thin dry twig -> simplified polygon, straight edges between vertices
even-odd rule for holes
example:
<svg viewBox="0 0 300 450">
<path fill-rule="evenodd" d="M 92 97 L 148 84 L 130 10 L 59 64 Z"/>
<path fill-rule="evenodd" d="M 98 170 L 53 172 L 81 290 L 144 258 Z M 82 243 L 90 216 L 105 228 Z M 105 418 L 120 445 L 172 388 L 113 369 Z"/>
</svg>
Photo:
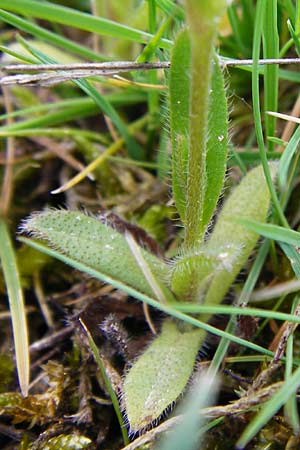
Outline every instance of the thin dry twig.
<svg viewBox="0 0 300 450">
<path fill-rule="evenodd" d="M 261 406 L 261 403 L 266 401 L 282 386 L 282 382 L 277 382 L 258 391 L 250 395 L 247 395 L 225 406 L 217 406 L 205 408 L 199 412 L 200 414 L 209 418 L 216 418 L 224 416 L 229 416 L 235 414 L 239 414 L 244 413 L 257 406 Z M 177 425 L 182 421 L 183 417 L 181 414 L 165 421 L 160 425 L 134 440 L 134 441 L 121 450 L 135 450 L 141 446 L 154 441 L 164 432 L 168 431 L 173 427 Z"/>
<path fill-rule="evenodd" d="M 90 63 L 54 64 L 15 64 L 5 65 L 0 68 L 2 72 L 10 73 L 14 72 L 14 75 L 5 75 L 0 78 L 0 85 L 20 84 L 25 85 L 33 85 L 37 84 L 43 86 L 47 86 L 59 83 L 67 80 L 83 78 L 100 75 L 105 76 L 112 76 L 122 72 L 126 72 L 134 70 L 142 70 L 165 69 L 170 68 L 170 61 L 150 62 L 143 62 L 143 63 L 128 61 L 116 61 L 112 62 Z M 224 67 L 235 66 L 250 66 L 254 63 L 252 59 L 234 59 L 219 57 L 220 64 Z M 300 64 L 300 58 L 283 58 L 279 59 L 260 59 L 258 63 L 262 65 L 271 64 L 278 64 L 282 65 L 291 64 Z M 24 74 L 19 72 L 40 72 L 36 74 Z"/>
</svg>

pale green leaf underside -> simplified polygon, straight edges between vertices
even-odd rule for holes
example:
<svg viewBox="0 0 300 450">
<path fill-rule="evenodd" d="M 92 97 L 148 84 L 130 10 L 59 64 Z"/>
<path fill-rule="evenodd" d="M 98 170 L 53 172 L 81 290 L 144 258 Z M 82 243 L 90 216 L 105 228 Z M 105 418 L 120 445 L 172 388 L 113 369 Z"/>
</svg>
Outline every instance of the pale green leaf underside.
<svg viewBox="0 0 300 450">
<path fill-rule="evenodd" d="M 136 431 L 145 428 L 160 416 L 168 406 L 172 404 L 180 395 L 184 389 L 188 381 L 193 369 L 198 349 L 205 334 L 202 330 L 194 330 L 183 332 L 179 330 L 175 322 L 167 320 L 164 324 L 160 335 L 154 339 L 148 348 L 137 360 L 128 372 L 125 378 L 123 387 L 124 403 L 128 420 L 132 431 Z"/>
<path fill-rule="evenodd" d="M 48 210 L 32 215 L 23 225 L 24 231 L 31 233 L 33 236 L 40 237 L 48 242 L 50 246 L 62 252 L 67 256 L 103 273 L 137 290 L 150 296 L 153 296 L 153 292 L 145 278 L 140 268 L 138 267 L 124 236 L 112 228 L 103 224 L 95 218 L 86 215 L 78 211 L 52 210 Z M 155 256 L 142 249 L 141 250 L 144 258 L 147 262 L 152 271 L 158 279 L 167 279 L 168 269 L 167 265 Z"/>
</svg>

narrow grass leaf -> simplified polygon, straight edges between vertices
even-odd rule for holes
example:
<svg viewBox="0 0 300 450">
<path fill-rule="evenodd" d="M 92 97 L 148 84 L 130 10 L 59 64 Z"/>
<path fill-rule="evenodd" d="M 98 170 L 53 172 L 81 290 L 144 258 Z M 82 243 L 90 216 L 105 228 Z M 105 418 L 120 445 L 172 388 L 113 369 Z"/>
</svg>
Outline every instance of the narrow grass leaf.
<svg viewBox="0 0 300 450">
<path fill-rule="evenodd" d="M 279 58 L 279 39 L 278 30 L 277 7 L 277 0 L 268 0 L 266 3 L 266 9 L 263 27 L 263 58 Z M 278 103 L 278 76 L 279 66 L 275 64 L 273 65 L 266 65 L 264 71 L 264 107 L 265 111 L 271 110 L 273 111 L 277 111 Z M 276 122 L 276 118 L 265 114 L 265 124 L 267 137 L 275 135 Z M 272 141 L 268 141 L 268 147 L 269 151 L 273 151 L 274 147 L 274 143 Z"/>
<path fill-rule="evenodd" d="M 300 44 L 299 35 L 296 33 L 290 20 L 288 18 L 287 22 L 287 26 L 289 30 L 291 37 L 295 46 L 295 49 L 298 56 L 300 56 Z"/>
<path fill-rule="evenodd" d="M 258 62 L 260 54 L 261 40 L 264 20 L 265 18 L 265 11 L 267 2 L 264 0 L 258 0 L 256 8 L 255 23 L 254 30 L 253 45 L 252 60 L 253 58 L 252 73 L 252 89 L 253 111 L 256 135 L 261 161 L 270 195 L 277 215 L 280 221 L 284 226 L 288 227 L 288 224 L 283 212 L 280 202 L 278 198 L 268 163 L 265 147 L 262 126 L 260 106 L 259 75 L 259 67 Z"/>
<path fill-rule="evenodd" d="M 138 266 L 139 266 L 152 291 L 154 295 L 159 301 L 163 303 L 167 303 L 174 300 L 172 293 L 167 288 L 154 274 L 151 269 L 151 268 L 143 256 L 141 249 L 136 242 L 131 234 L 125 232 L 125 238 Z"/>
<path fill-rule="evenodd" d="M 124 138 L 127 148 L 129 156 L 133 159 L 141 160 L 145 159 L 145 153 L 144 149 L 140 146 L 134 137 L 129 134 L 127 127 L 115 109 L 107 100 L 104 96 L 100 94 L 98 90 L 90 83 L 86 80 L 75 80 L 75 84 L 76 84 L 88 95 L 92 98 L 99 107 L 112 121 L 121 134 Z"/>
<path fill-rule="evenodd" d="M 16 130 L 36 128 L 61 124 L 80 118 L 96 115 L 99 110 L 99 108 L 91 98 L 75 98 L 73 99 L 63 100 L 55 103 L 40 105 L 32 108 L 28 108 L 16 111 L 14 115 L 29 115 L 33 112 L 43 112 L 46 110 L 50 110 L 50 112 L 40 115 L 36 117 L 16 122 L 10 125 L 4 125 L 0 127 L 0 130 Z M 107 99 L 111 104 L 116 106 L 125 104 L 138 103 L 145 101 L 145 95 L 141 93 L 133 93 L 129 96 L 127 92 L 114 92 L 116 93 L 107 94 Z M 8 116 L 6 115 L 1 115 L 1 120 Z M 57 111 L 51 111 L 52 109 L 57 109 Z"/>
<path fill-rule="evenodd" d="M 292 427 L 295 435 L 298 435 L 300 427 L 297 396 L 292 395 L 286 403 L 284 407 L 284 414 L 287 419 Z M 290 376 L 292 375 L 292 371 L 294 363 L 294 329 L 292 329 L 290 335 L 288 336 L 286 348 L 285 376 L 285 380 L 289 380 Z M 295 313 L 299 307 L 299 296 L 295 296 L 293 300 L 292 308 L 291 313 L 295 315 Z"/>
<path fill-rule="evenodd" d="M 296 231 L 275 225 L 262 223 L 254 220 L 243 218 L 238 218 L 235 214 L 235 222 L 241 224 L 246 228 L 256 233 L 266 237 L 273 240 L 278 241 L 298 247 L 300 246 L 300 233 Z"/>
<path fill-rule="evenodd" d="M 143 49 L 143 50 L 136 60 L 136 62 L 143 62 L 150 61 L 157 51 L 158 44 L 161 38 L 170 25 L 172 21 L 173 17 L 171 16 L 170 16 L 162 23 L 157 31 L 154 30 L 153 33 L 155 33 L 151 39 L 148 43 Z"/>
<path fill-rule="evenodd" d="M 4 53 L 6 55 L 8 55 L 15 59 L 18 59 L 25 62 L 29 64 L 33 64 L 37 61 L 36 60 L 30 57 L 19 52 L 13 48 L 13 49 L 4 46 L 0 46 L 0 51 Z M 0 13 L 1 15 L 1 11 L 0 9 Z"/>
<path fill-rule="evenodd" d="M 233 38 L 235 42 L 237 50 L 240 54 L 247 55 L 249 50 L 246 42 L 245 35 L 245 28 L 247 29 L 249 25 L 249 19 L 248 21 L 247 27 L 245 27 L 245 22 L 241 19 L 241 15 L 237 5 L 233 4 L 228 7 L 227 11 L 228 17 L 233 33 Z M 253 34 L 252 33 L 252 29 L 248 29 L 249 33 Z M 247 18 L 249 18 L 249 14 Z"/>
<path fill-rule="evenodd" d="M 91 84 L 86 80 L 73 80 L 75 84 L 79 86 L 87 95 L 91 97 L 101 110 L 110 118 L 122 135 L 127 145 L 128 151 L 130 156 L 134 159 L 142 160 L 145 159 L 144 151 L 134 138 L 129 133 L 126 126 L 121 118 L 115 109 L 104 96 L 100 94 L 98 90 Z M 48 57 L 47 55 L 26 42 L 23 38 L 19 37 L 19 39 L 25 47 L 28 50 L 39 60 L 44 63 L 53 64 L 58 62 L 52 58 Z"/>
<path fill-rule="evenodd" d="M 0 257 L 9 301 L 12 323 L 15 348 L 17 370 L 18 374 L 20 388 L 23 396 L 28 396 L 29 376 L 30 368 L 29 349 L 28 330 L 25 311 L 23 294 L 20 282 L 19 274 L 14 251 L 7 226 L 3 218 L 0 218 Z"/>
<path fill-rule="evenodd" d="M 47 20 L 51 22 L 58 23 L 98 34 L 112 36 L 121 39 L 127 39 L 142 43 L 147 43 L 152 35 L 132 27 L 121 24 L 105 18 L 99 17 L 57 4 L 53 4 L 46 1 L 41 2 L 36 0 L 14 0 L 13 2 L 8 0 L 0 0 L 0 8 L 22 14 L 23 15 Z M 163 38 L 160 42 L 160 46 L 166 48 L 170 48 L 171 42 Z"/>
<path fill-rule="evenodd" d="M 296 130 L 285 149 L 280 159 L 278 171 L 278 177 L 279 185 L 282 191 L 286 191 L 288 184 L 288 177 L 290 165 L 295 154 L 298 148 L 300 140 L 300 126 L 298 126 Z"/>
<path fill-rule="evenodd" d="M 300 366 L 293 374 L 285 381 L 282 387 L 275 393 L 271 399 L 262 406 L 261 410 L 246 428 L 241 437 L 238 441 L 236 445 L 238 449 L 244 449 L 248 443 L 252 440 L 259 431 L 278 411 L 289 399 L 291 395 L 295 395 L 297 391 L 300 386 Z"/>
<path fill-rule="evenodd" d="M 26 19 L 21 18 L 4 10 L 0 10 L 0 19 L 16 28 L 16 29 L 24 31 L 41 40 L 48 42 L 53 45 L 59 46 L 64 50 L 81 56 L 88 60 L 97 61 L 106 61 L 110 58 L 100 54 L 84 46 L 77 43 L 73 40 L 67 38 L 63 36 L 50 31 L 38 25 L 33 23 Z"/>
<path fill-rule="evenodd" d="M 231 341 L 257 352 L 271 357 L 275 356 L 273 352 L 258 345 L 229 333 L 223 331 L 197 319 L 181 312 L 177 310 L 172 306 L 162 304 L 151 297 L 126 284 L 120 280 L 116 279 L 73 258 L 68 257 L 61 252 L 52 249 L 38 242 L 24 237 L 20 237 L 19 240 L 33 248 L 61 261 L 66 264 L 93 277 L 113 286 L 114 288 L 122 290 L 128 294 L 143 302 L 189 324 L 218 336 L 223 337 Z"/>
<path fill-rule="evenodd" d="M 177 20 L 183 21 L 185 17 L 185 13 L 183 8 L 179 5 L 178 5 L 172 0 L 155 0 L 155 1 L 157 5 L 165 14 L 169 16 L 170 15 L 174 16 Z"/>
<path fill-rule="evenodd" d="M 279 244 L 282 249 L 289 260 L 293 270 L 297 278 L 300 279 L 300 255 L 298 250 L 293 246 L 285 243 L 279 242 Z"/>
<path fill-rule="evenodd" d="M 191 389 L 186 400 L 185 405 L 181 408 L 181 412 L 183 415 L 182 421 L 169 433 L 163 437 L 160 443 L 156 446 L 156 450 L 199 450 L 199 446 L 204 436 L 206 419 L 198 412 L 202 409 L 210 405 L 214 402 L 219 385 L 219 380 L 207 373 L 203 373 L 194 384 Z"/>
<path fill-rule="evenodd" d="M 160 417 L 165 410 L 179 397 L 186 385 L 194 367 L 196 355 L 200 345 L 205 335 L 203 331 L 198 329 L 187 331 L 180 331 L 177 324 L 167 319 L 164 323 L 160 334 L 137 360 L 129 370 L 125 378 L 123 388 L 123 398 L 127 417 L 132 433 L 144 428 Z"/>
<path fill-rule="evenodd" d="M 106 387 L 108 393 L 110 397 L 117 416 L 123 437 L 124 445 L 128 445 L 129 441 L 125 425 L 123 419 L 118 400 L 116 393 L 114 391 L 109 378 L 106 372 L 105 366 L 99 353 L 98 348 L 90 332 L 84 322 L 80 318 L 79 320 L 81 325 L 85 332 L 87 336 L 91 351 L 94 357 L 96 364 L 97 364 Z"/>
<path fill-rule="evenodd" d="M 267 309 L 263 309 L 250 307 L 244 307 L 225 305 L 200 305 L 188 303 L 177 303 L 172 305 L 176 310 L 191 314 L 202 313 L 221 314 L 230 315 L 234 316 L 241 315 L 273 319 L 276 320 L 288 321 L 294 323 L 300 324 L 300 317 L 290 314 Z"/>
</svg>

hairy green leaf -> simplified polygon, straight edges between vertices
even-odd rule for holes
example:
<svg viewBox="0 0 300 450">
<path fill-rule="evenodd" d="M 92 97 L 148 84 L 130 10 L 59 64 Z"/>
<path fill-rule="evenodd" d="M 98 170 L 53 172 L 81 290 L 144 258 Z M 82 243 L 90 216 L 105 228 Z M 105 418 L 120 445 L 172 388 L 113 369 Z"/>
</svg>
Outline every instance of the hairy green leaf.
<svg viewBox="0 0 300 450">
<path fill-rule="evenodd" d="M 227 103 L 224 79 L 220 65 L 215 56 L 213 67 L 209 100 L 208 133 L 206 163 L 206 186 L 204 207 L 203 214 L 203 222 L 207 225 L 211 219 L 221 192 L 223 187 L 225 175 L 228 150 L 228 118 Z"/>
<path fill-rule="evenodd" d="M 189 174 L 188 162 L 190 155 L 189 143 L 190 113 L 191 44 L 188 33 L 185 28 L 177 37 L 173 50 L 171 63 L 169 88 L 170 104 L 170 126 L 172 146 L 172 171 L 173 193 L 176 205 L 182 220 L 185 224 L 187 205 L 193 200 L 187 197 L 187 186 Z M 204 195 L 204 204 L 199 219 L 206 226 L 210 220 L 215 208 L 223 186 L 226 167 L 228 140 L 228 130 L 227 105 L 224 81 L 221 69 L 216 57 L 213 66 L 208 105 L 208 126 L 206 144 L 206 149 L 202 149 L 206 154 L 206 166 L 205 170 L 206 176 L 201 178 L 200 171 L 197 180 L 197 184 L 203 183 Z"/>
<path fill-rule="evenodd" d="M 33 214 L 23 225 L 23 230 L 30 233 L 34 236 L 40 237 L 48 242 L 50 246 L 55 248 L 62 252 L 67 256 L 122 282 L 127 285 L 136 289 L 148 295 L 152 296 L 153 292 L 141 270 L 138 266 L 124 236 L 109 226 L 105 225 L 95 218 L 76 211 L 52 210 L 47 210 L 41 213 Z M 168 268 L 166 264 L 155 256 L 142 249 L 141 250 L 144 258 L 147 262 L 152 271 L 159 280 L 167 278 Z"/>
<path fill-rule="evenodd" d="M 229 265 L 216 273 L 205 297 L 205 303 L 212 304 L 221 302 L 224 296 L 237 275 L 244 265 L 253 250 L 259 236 L 259 234 L 251 230 L 236 222 L 233 218 L 253 219 L 262 222 L 266 220 L 270 202 L 270 193 L 264 175 L 262 166 L 258 166 L 250 171 L 233 191 L 226 202 L 220 214 L 210 239 L 207 244 L 208 251 L 218 249 L 224 260 L 229 260 Z M 277 169 L 277 165 L 273 164 L 269 166 L 274 176 Z"/>
<path fill-rule="evenodd" d="M 186 249 L 192 250 L 203 238 L 207 225 L 207 215 L 204 214 L 207 190 L 207 140 L 210 132 L 208 120 L 209 114 L 209 99 L 212 82 L 214 42 L 220 17 L 225 9 L 226 5 L 226 0 L 212 0 L 208 2 L 200 2 L 196 0 L 186 0 L 186 13 L 189 32 L 191 50 L 190 75 L 189 140 L 189 155 L 187 167 L 187 195 L 184 244 Z M 225 135 L 218 130 L 221 141 Z"/>
<path fill-rule="evenodd" d="M 190 43 L 188 33 L 186 28 L 177 35 L 173 49 L 171 61 L 169 88 L 170 114 L 170 127 L 172 147 L 172 172 L 173 194 L 176 206 L 183 222 L 185 222 L 187 175 L 189 121 L 190 69 Z"/>
<path fill-rule="evenodd" d="M 182 256 L 176 259 L 172 267 L 171 288 L 179 301 L 187 301 L 192 302 L 199 301 L 207 289 L 215 270 L 216 270 L 219 263 L 216 251 L 214 255 L 205 253 L 206 252 L 202 249 Z"/>
<path fill-rule="evenodd" d="M 123 389 L 126 414 L 132 431 L 137 431 L 146 427 L 159 417 L 181 394 L 187 383 L 193 369 L 197 352 L 205 333 L 201 330 L 180 331 L 175 321 L 166 320 L 164 324 L 160 335 L 154 339 L 146 351 L 141 355 L 128 372 L 125 378 Z"/>
</svg>

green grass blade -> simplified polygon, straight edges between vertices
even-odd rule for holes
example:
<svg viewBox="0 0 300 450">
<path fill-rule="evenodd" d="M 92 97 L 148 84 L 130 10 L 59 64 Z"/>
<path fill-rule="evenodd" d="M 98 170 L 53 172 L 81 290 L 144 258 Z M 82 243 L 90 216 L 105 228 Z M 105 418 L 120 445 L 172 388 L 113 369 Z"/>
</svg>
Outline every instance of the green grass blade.
<svg viewBox="0 0 300 450">
<path fill-rule="evenodd" d="M 222 364 L 227 352 L 230 342 L 229 340 L 223 337 L 220 341 L 216 351 L 215 352 L 212 360 L 209 367 L 209 374 L 214 378 L 217 374 Z M 236 321 L 234 317 L 231 317 L 227 325 L 225 330 L 227 333 L 234 334 L 236 326 Z"/>
<path fill-rule="evenodd" d="M 10 131 L 36 128 L 45 126 L 49 127 L 84 117 L 87 117 L 98 114 L 99 108 L 91 98 L 75 98 L 68 100 L 64 100 L 54 103 L 41 105 L 16 111 L 13 115 L 15 116 L 22 115 L 31 115 L 32 112 L 43 112 L 46 110 L 56 109 L 59 111 L 50 112 L 36 117 L 13 123 L 13 124 L 1 126 L 0 131 Z M 140 103 L 146 100 L 145 95 L 138 93 L 132 93 L 129 96 L 127 92 L 114 92 L 116 93 L 107 94 L 106 99 L 113 105 L 117 106 L 132 103 Z M 9 115 L 2 115 L 1 120 L 7 117 Z"/>
<path fill-rule="evenodd" d="M 288 224 L 283 212 L 278 198 L 276 192 L 268 164 L 264 142 L 261 120 L 259 86 L 259 79 L 258 62 L 260 54 L 260 46 L 261 38 L 265 16 L 266 0 L 258 0 L 256 8 L 256 13 L 254 33 L 253 50 L 252 59 L 253 57 L 252 76 L 252 89 L 253 111 L 257 141 L 266 180 L 274 207 L 279 219 L 283 225 L 288 227 Z"/>
<path fill-rule="evenodd" d="M 152 35 L 137 29 L 103 18 L 84 13 L 75 9 L 44 1 L 42 2 L 34 0 L 16 0 L 12 1 L 6 0 L 0 0 L 0 8 L 18 13 L 24 15 L 47 20 L 51 22 L 58 23 L 98 34 L 110 36 L 125 40 L 126 39 L 142 43 L 147 43 L 151 39 Z M 163 38 L 160 42 L 160 46 L 164 48 L 170 48 L 171 42 Z"/>
<path fill-rule="evenodd" d="M 155 31 L 155 26 L 153 29 L 153 19 L 152 14 L 153 16 L 152 7 L 151 12 L 151 16 L 149 19 L 149 28 L 153 36 L 149 42 L 148 43 L 143 49 L 143 50 L 136 60 L 137 62 L 141 62 L 150 61 L 153 55 L 156 53 L 159 42 L 162 36 L 170 25 L 172 20 L 172 16 L 169 17 L 162 23 L 157 31 Z M 150 1 L 149 4 L 150 6 Z"/>
<path fill-rule="evenodd" d="M 0 218 L 0 257 L 7 290 L 10 308 L 12 323 L 16 357 L 16 361 L 19 383 L 22 395 L 27 396 L 28 392 L 30 368 L 29 349 L 28 330 L 24 305 L 23 293 L 21 287 L 18 269 L 10 235 L 6 224 L 3 218 Z"/>
<path fill-rule="evenodd" d="M 299 434 L 300 425 L 298 409 L 297 403 L 297 397 L 292 395 L 286 403 L 284 408 L 284 412 L 285 416 L 288 420 L 293 429 L 295 435 Z M 285 373 L 285 380 L 289 380 L 290 376 L 292 375 L 292 371 L 294 363 L 294 330 L 292 330 L 287 340 L 286 352 Z M 299 296 L 296 296 L 293 301 L 292 309 L 291 311 L 294 315 L 296 310 L 299 306 Z"/>
<path fill-rule="evenodd" d="M 292 39 L 295 47 L 296 52 L 299 57 L 300 54 L 300 43 L 299 36 L 295 31 L 292 24 L 291 23 L 289 19 L 287 22 L 287 25 Z"/>
<path fill-rule="evenodd" d="M 243 449 L 254 437 L 259 431 L 277 412 L 289 399 L 292 395 L 296 395 L 297 390 L 300 386 L 300 366 L 289 379 L 285 381 L 282 387 L 275 393 L 271 399 L 262 406 L 261 410 L 246 428 L 241 437 L 238 441 L 236 445 L 238 449 Z"/>
<path fill-rule="evenodd" d="M 86 80 L 74 80 L 75 84 L 76 84 L 88 95 L 93 99 L 98 106 L 112 121 L 123 137 L 126 143 L 127 149 L 129 155 L 132 159 L 141 160 L 145 159 L 145 153 L 144 149 L 140 146 L 134 137 L 129 134 L 127 127 L 115 109 L 107 100 L 104 96 L 100 94 L 98 90 L 90 83 Z"/>
<path fill-rule="evenodd" d="M 227 12 L 231 27 L 233 31 L 233 37 L 236 43 L 237 50 L 240 54 L 245 55 L 249 54 L 248 53 L 248 49 L 246 46 L 245 47 L 243 33 L 244 35 L 243 26 L 244 24 L 242 23 L 238 13 L 237 10 L 237 6 L 235 5 L 229 5 Z"/>
<path fill-rule="evenodd" d="M 109 59 L 108 57 L 95 52 L 90 49 L 56 33 L 49 31 L 44 28 L 25 19 L 19 17 L 4 10 L 0 10 L 0 19 L 16 28 L 16 29 L 24 31 L 39 39 L 46 41 L 53 45 L 59 46 L 64 50 L 81 56 L 89 60 L 96 61 L 106 61 Z"/>
<path fill-rule="evenodd" d="M 90 83 L 86 80 L 73 80 L 75 84 L 81 88 L 89 97 L 93 99 L 100 109 L 102 111 L 110 118 L 120 132 L 124 139 L 126 143 L 129 155 L 133 159 L 141 160 L 145 159 L 145 152 L 135 139 L 129 133 L 127 127 L 115 109 L 107 100 L 104 96 L 100 94 L 98 90 Z M 39 60 L 44 63 L 53 64 L 58 63 L 54 59 L 49 57 L 45 54 L 39 50 L 30 45 L 22 38 L 20 38 L 21 41 L 28 50 Z"/>
<path fill-rule="evenodd" d="M 242 289 L 241 293 L 237 302 L 237 305 L 245 304 L 244 305 L 248 304 L 251 294 L 254 288 L 262 269 L 269 251 L 270 247 L 270 241 L 266 240 L 260 247 L 257 254 L 255 261 L 252 266 L 246 281 Z"/>
<path fill-rule="evenodd" d="M 293 246 L 285 243 L 279 242 L 279 244 L 282 249 L 289 260 L 293 270 L 297 278 L 300 279 L 300 255 L 298 250 Z"/>
<path fill-rule="evenodd" d="M 126 427 L 123 420 L 122 413 L 121 413 L 117 396 L 113 389 L 105 368 L 105 366 L 102 360 L 97 346 L 90 332 L 84 322 L 79 318 L 80 323 L 84 330 L 87 336 L 92 353 L 100 371 L 108 393 L 111 399 L 116 415 L 118 419 L 122 434 L 123 438 L 124 445 L 127 445 L 129 442 Z"/>
<path fill-rule="evenodd" d="M 278 177 L 279 185 L 282 191 L 286 191 L 288 183 L 288 178 L 289 170 L 293 157 L 298 149 L 298 145 L 300 141 L 300 127 L 298 126 L 292 137 L 289 142 L 284 151 L 280 159 L 278 173 Z"/>
<path fill-rule="evenodd" d="M 263 54 L 264 58 L 279 58 L 279 44 L 277 12 L 277 0 L 266 0 L 266 5 L 265 18 L 263 26 Z M 265 111 L 277 111 L 278 105 L 278 74 L 279 66 L 275 64 L 273 65 L 266 65 L 264 72 L 264 107 Z M 265 118 L 266 136 L 275 136 L 276 118 L 265 114 Z M 268 140 L 268 151 L 274 151 L 274 143 Z"/>
<path fill-rule="evenodd" d="M 177 20 L 183 21 L 185 17 L 185 13 L 183 8 L 179 5 L 178 5 L 171 0 L 155 0 L 155 1 L 157 5 L 166 15 L 170 16 L 170 15 L 174 16 Z"/>
<path fill-rule="evenodd" d="M 206 419 L 199 412 L 204 408 L 213 404 L 219 387 L 219 381 L 216 377 L 214 378 L 208 373 L 203 373 L 193 386 L 184 405 L 178 413 L 183 415 L 183 420 L 172 431 L 162 438 L 161 442 L 154 448 L 157 450 L 199 450 L 201 442 L 204 436 Z"/>
<path fill-rule="evenodd" d="M 200 305 L 188 303 L 178 303 L 173 305 L 176 310 L 191 314 L 201 313 L 222 314 L 230 315 L 234 316 L 241 315 L 256 317 L 267 318 L 277 320 L 288 321 L 294 323 L 300 323 L 300 318 L 297 316 L 272 310 L 266 310 L 257 308 L 247 307 L 241 307 L 226 305 Z"/>
<path fill-rule="evenodd" d="M 102 135 L 98 133 L 92 131 L 79 129 L 75 128 L 69 128 L 65 127 L 63 128 L 38 128 L 14 130 L 0 130 L 0 137 L 17 136 L 22 137 L 39 136 L 62 137 L 74 138 L 79 137 L 85 138 L 95 142 L 99 142 L 103 144 L 107 144 L 108 140 Z"/>
<path fill-rule="evenodd" d="M 0 46 L 0 51 L 6 54 L 11 56 L 16 59 L 18 59 L 29 64 L 35 63 L 36 61 L 36 60 L 26 55 L 22 54 L 17 51 L 16 51 L 4 46 Z M 0 12 L 1 14 L 1 9 Z"/>
<path fill-rule="evenodd" d="M 46 254 L 63 262 L 80 271 L 84 272 L 93 277 L 113 286 L 117 289 L 121 289 L 129 295 L 178 319 L 221 337 L 225 337 L 231 341 L 262 354 L 273 357 L 274 353 L 271 351 L 251 342 L 225 332 L 206 323 L 202 322 L 179 311 L 172 307 L 160 303 L 152 298 L 114 278 L 113 277 L 82 263 L 59 252 L 51 249 L 42 244 L 24 237 L 20 237 L 19 240 L 24 243 Z"/>
<path fill-rule="evenodd" d="M 256 233 L 268 238 L 276 241 L 280 241 L 287 244 L 293 245 L 298 247 L 300 244 L 300 233 L 296 231 L 275 225 L 271 224 L 266 224 L 247 219 L 236 218 L 236 222 L 240 223 L 250 230 L 254 231 Z"/>
</svg>

